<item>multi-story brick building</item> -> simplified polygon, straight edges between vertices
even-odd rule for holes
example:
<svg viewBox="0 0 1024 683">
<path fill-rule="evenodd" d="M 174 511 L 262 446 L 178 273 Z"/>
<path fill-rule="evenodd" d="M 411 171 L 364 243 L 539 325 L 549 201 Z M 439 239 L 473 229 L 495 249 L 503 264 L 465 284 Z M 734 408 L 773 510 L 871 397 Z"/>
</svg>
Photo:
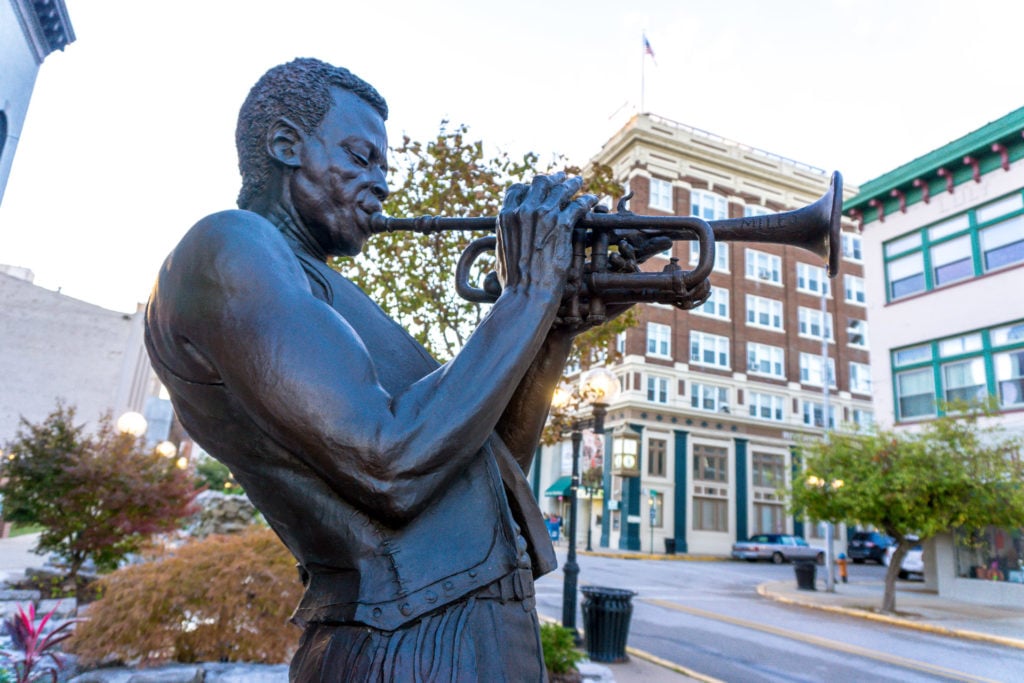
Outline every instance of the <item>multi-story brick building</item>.
<svg viewBox="0 0 1024 683">
<path fill-rule="evenodd" d="M 733 541 L 761 531 L 795 532 L 816 540 L 820 527 L 789 515 L 779 491 L 792 476 L 794 443 L 799 437 L 821 435 L 826 401 L 831 429 L 872 420 L 861 238 L 851 229 L 834 248 L 842 250 L 841 275 L 829 281 L 822 258 L 792 245 L 718 242 L 710 299 L 701 308 L 687 312 L 659 304 L 639 306 L 639 324 L 620 337 L 621 361 L 613 367 L 623 389 L 608 411 L 608 429 L 627 426 L 640 435 L 640 477 L 619 478 L 604 467 L 604 492 L 595 493 L 592 522 L 600 525 L 601 546 L 662 551 L 671 545 L 683 552 L 727 554 Z M 594 161 L 608 165 L 633 195 L 629 206 L 636 214 L 697 215 L 709 221 L 792 210 L 816 201 L 828 188 L 828 172 L 647 114 L 634 117 L 603 148 Z M 559 512 L 555 499 L 567 485 L 568 446 L 542 452 L 540 471 L 550 512 Z M 669 253 L 651 259 L 647 267 L 661 270 L 672 256 L 686 269 L 697 262 L 697 242 L 678 241 Z M 827 375 L 831 379 L 827 401 L 822 381 Z M 586 532 L 587 500 L 580 507 Z M 613 441 L 606 437 L 606 463 Z"/>
<path fill-rule="evenodd" d="M 871 361 L 878 423 L 908 429 L 943 413 L 943 402 L 996 396 L 1000 412 L 998 420 L 1008 431 L 1024 437 L 1024 300 L 1017 298 L 1024 284 L 1024 114 L 1023 107 L 864 184 L 843 209 L 862 223 L 866 299 L 872 322 Z M 987 529 L 983 543 L 956 543 L 957 534 L 941 535 L 925 553 L 926 574 L 941 594 L 1008 604 L 1019 603 L 1024 592 L 1024 529 L 991 529 Z"/>
</svg>

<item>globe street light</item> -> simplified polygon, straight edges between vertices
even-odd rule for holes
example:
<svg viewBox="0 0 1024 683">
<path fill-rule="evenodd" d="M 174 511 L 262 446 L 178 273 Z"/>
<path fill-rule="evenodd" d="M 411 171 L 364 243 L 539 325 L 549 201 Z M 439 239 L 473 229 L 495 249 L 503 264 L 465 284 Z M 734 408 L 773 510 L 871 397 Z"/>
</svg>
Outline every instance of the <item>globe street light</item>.
<svg viewBox="0 0 1024 683">
<path fill-rule="evenodd" d="M 577 500 L 580 483 L 579 462 L 583 430 L 592 429 L 597 434 L 604 434 L 604 420 L 608 405 L 618 393 L 619 385 L 616 376 L 604 367 L 584 373 L 578 393 L 557 389 L 551 403 L 554 408 L 568 411 L 571 416 L 572 472 L 569 494 L 569 521 L 567 558 L 563 571 L 564 576 L 563 595 L 562 626 L 572 630 L 578 643 L 580 639 L 576 626 L 576 608 L 579 567 L 576 560 L 577 520 Z M 588 402 L 592 409 L 590 418 L 580 418 L 576 412 Z"/>
<path fill-rule="evenodd" d="M 141 413 L 130 411 L 121 415 L 116 422 L 116 427 L 118 431 L 136 437 L 140 437 L 146 433 L 148 426 L 147 420 Z"/>
</svg>

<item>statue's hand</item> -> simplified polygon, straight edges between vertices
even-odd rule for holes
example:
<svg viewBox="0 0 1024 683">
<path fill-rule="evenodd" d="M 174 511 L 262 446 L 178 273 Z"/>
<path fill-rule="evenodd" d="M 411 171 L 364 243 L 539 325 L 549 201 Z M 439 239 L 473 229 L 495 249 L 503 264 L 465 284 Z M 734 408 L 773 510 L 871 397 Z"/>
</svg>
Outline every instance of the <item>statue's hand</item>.
<svg viewBox="0 0 1024 683">
<path fill-rule="evenodd" d="M 582 186 L 582 179 L 575 177 L 566 179 L 564 172 L 549 176 L 537 176 L 529 186 L 522 184 L 513 185 L 506 194 L 504 205 L 499 216 L 497 236 L 497 275 L 504 291 L 520 289 L 541 288 L 560 297 L 571 261 L 572 241 L 572 227 L 598 200 L 592 194 L 573 198 Z"/>
</svg>

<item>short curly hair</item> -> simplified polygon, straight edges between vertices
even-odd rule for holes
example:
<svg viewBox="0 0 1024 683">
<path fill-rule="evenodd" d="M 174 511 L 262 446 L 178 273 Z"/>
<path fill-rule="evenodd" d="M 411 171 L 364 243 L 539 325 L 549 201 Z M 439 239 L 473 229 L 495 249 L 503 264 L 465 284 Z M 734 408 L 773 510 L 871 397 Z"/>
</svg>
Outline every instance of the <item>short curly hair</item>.
<svg viewBox="0 0 1024 683">
<path fill-rule="evenodd" d="M 388 115 L 387 103 L 373 86 L 341 67 L 336 67 L 314 58 L 299 58 L 287 63 L 271 68 L 257 82 L 250 91 L 240 110 L 236 130 L 236 142 L 242 185 L 237 202 L 239 208 L 246 209 L 264 191 L 269 180 L 272 160 L 265 151 L 266 137 L 270 126 L 281 117 L 287 117 L 308 133 L 317 127 L 333 103 L 330 89 L 335 86 L 349 91 L 369 103 L 385 121 Z"/>
</svg>

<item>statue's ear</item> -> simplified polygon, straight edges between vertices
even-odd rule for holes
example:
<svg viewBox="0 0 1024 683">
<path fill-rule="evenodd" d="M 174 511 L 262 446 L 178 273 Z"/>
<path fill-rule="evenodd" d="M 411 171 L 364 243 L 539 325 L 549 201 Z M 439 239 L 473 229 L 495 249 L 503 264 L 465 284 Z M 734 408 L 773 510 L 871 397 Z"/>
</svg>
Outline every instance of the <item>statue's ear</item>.
<svg viewBox="0 0 1024 683">
<path fill-rule="evenodd" d="M 300 165 L 300 153 L 304 138 L 299 128 L 288 119 L 283 117 L 275 121 L 268 131 L 267 140 L 267 151 L 270 156 L 285 166 L 296 167 Z"/>
</svg>

